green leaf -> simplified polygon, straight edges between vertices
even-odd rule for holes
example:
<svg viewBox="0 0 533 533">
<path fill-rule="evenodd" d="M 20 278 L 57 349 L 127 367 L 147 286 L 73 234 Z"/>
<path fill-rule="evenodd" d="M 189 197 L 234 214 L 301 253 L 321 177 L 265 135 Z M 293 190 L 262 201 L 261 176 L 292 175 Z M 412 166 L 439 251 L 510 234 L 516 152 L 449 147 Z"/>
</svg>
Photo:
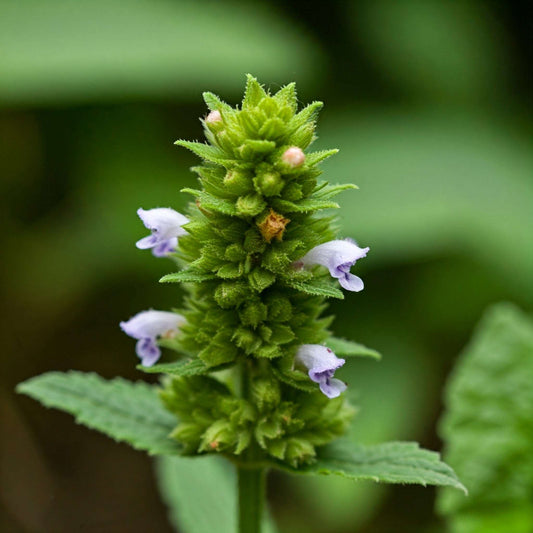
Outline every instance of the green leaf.
<svg viewBox="0 0 533 533">
<path fill-rule="evenodd" d="M 236 208 L 234 203 L 227 200 L 221 199 L 205 192 L 189 188 L 181 189 L 181 192 L 189 193 L 198 198 L 201 207 L 213 211 L 226 215 L 233 216 L 237 214 Z"/>
<path fill-rule="evenodd" d="M 231 161 L 223 151 L 213 146 L 206 144 L 197 142 L 182 140 L 177 140 L 174 144 L 188 149 L 201 158 L 210 162 L 222 165 L 226 165 Z"/>
<path fill-rule="evenodd" d="M 473 264 L 487 271 L 487 288 L 483 291 L 475 289 L 478 278 L 469 283 L 457 283 L 458 277 L 467 275 L 445 267 L 442 281 L 434 279 L 435 267 L 426 283 L 419 280 L 416 297 L 428 307 L 440 309 L 450 321 L 455 317 L 454 329 L 469 321 L 473 312 L 492 298 L 491 294 L 505 294 L 519 301 L 530 302 L 533 291 L 533 254 L 529 253 L 533 223 L 533 153 L 528 147 L 528 138 L 515 123 L 503 127 L 500 121 L 487 115 L 481 121 L 477 114 L 436 112 L 403 112 L 398 111 L 378 113 L 340 113 L 321 127 L 321 139 L 341 149 L 340 155 L 327 162 L 328 175 L 337 177 L 339 182 L 351 182 L 357 168 L 357 182 L 365 196 L 345 195 L 342 215 L 343 233 L 358 238 L 359 244 L 379 242 L 380 252 L 374 258 L 375 264 L 390 265 L 399 261 L 414 262 L 424 257 L 449 254 L 450 244 L 468 261 L 466 271 L 471 273 Z M 471 305 L 455 306 L 458 297 Z M 494 254 L 491 246 L 498 241 L 499 253 Z M 468 180 L 461 172 L 468 167 Z M 469 147 L 469 140 L 474 138 L 477 142 Z"/>
<path fill-rule="evenodd" d="M 180 445 L 168 437 L 176 425 L 176 418 L 164 408 L 158 397 L 157 388 L 142 382 L 134 383 L 118 378 L 108 381 L 93 373 L 84 373 L 71 371 L 67 373 L 51 372 L 30 379 L 18 385 L 16 390 L 37 400 L 47 407 L 53 407 L 74 415 L 77 422 L 103 433 L 117 441 L 126 442 L 137 449 L 146 451 L 150 454 L 175 454 L 180 452 Z"/>
<path fill-rule="evenodd" d="M 346 190 L 358 189 L 357 185 L 351 184 L 346 184 L 330 185 L 324 182 L 316 191 L 311 198 L 323 200 L 328 199 Z"/>
<path fill-rule="evenodd" d="M 203 361 L 197 358 L 192 359 L 186 358 L 188 359 L 183 359 L 170 363 L 157 364 L 150 367 L 146 367 L 138 364 L 136 368 L 146 373 L 162 373 L 174 376 L 183 376 L 202 375 L 214 369 L 208 369 L 208 368 Z"/>
<path fill-rule="evenodd" d="M 417 443 L 405 442 L 393 442 L 368 446 L 359 445 L 346 440 L 342 439 L 332 444 L 327 446 L 320 450 L 316 462 L 306 467 L 299 469 L 278 465 L 279 468 L 286 469 L 295 473 L 321 475 L 337 475 L 357 481 L 364 480 L 370 480 L 378 482 L 410 484 L 449 486 L 467 492 L 451 468 L 441 461 L 438 453 L 421 449 Z"/>
<path fill-rule="evenodd" d="M 243 101 L 242 102 L 242 108 L 244 109 L 257 106 L 262 99 L 267 96 L 267 95 L 263 87 L 257 80 L 257 79 L 250 74 L 247 74 L 247 82 Z"/>
<path fill-rule="evenodd" d="M 204 100 L 206 104 L 211 111 L 215 110 L 227 112 L 233 114 L 235 111 L 231 106 L 223 101 L 216 95 L 210 92 L 204 92 L 202 95 Z"/>
<path fill-rule="evenodd" d="M 302 213 L 324 209 L 339 208 L 338 204 L 331 201 L 319 199 L 308 198 L 297 202 L 293 202 L 279 199 L 273 199 L 272 204 L 276 210 L 285 213 Z"/>
<path fill-rule="evenodd" d="M 186 269 L 179 272 L 167 274 L 158 281 L 162 283 L 166 283 L 191 282 L 201 282 L 216 279 L 216 276 L 213 274 L 206 273 L 190 269 Z"/>
<path fill-rule="evenodd" d="M 376 359 L 381 359 L 381 354 L 375 350 L 368 348 L 361 344 L 345 339 L 334 337 L 329 338 L 325 344 L 338 356 L 357 356 L 370 357 Z"/>
<path fill-rule="evenodd" d="M 318 115 L 324 104 L 319 101 L 315 101 L 305 107 L 296 115 L 291 123 L 292 127 L 298 128 L 303 126 L 309 123 L 314 124 L 318 117 Z"/>
<path fill-rule="evenodd" d="M 338 153 L 340 151 L 337 149 L 331 149 L 329 150 L 325 150 L 314 152 L 308 153 L 305 158 L 305 162 L 307 166 L 311 166 L 315 165 L 332 156 Z"/>
<path fill-rule="evenodd" d="M 287 105 L 291 108 L 293 112 L 296 112 L 298 103 L 297 98 L 296 85 L 294 82 L 288 84 L 283 87 L 274 95 L 274 99 L 283 105 Z"/>
<path fill-rule="evenodd" d="M 168 508 L 170 521 L 178 531 L 189 533 L 235 533 L 237 529 L 237 482 L 234 468 L 221 457 L 209 455 L 197 458 L 174 457 L 166 456 L 158 458 L 155 463 L 157 482 L 164 501 Z M 276 529 L 269 515 L 266 513 L 262 529 L 266 533 L 274 533 Z"/>
<path fill-rule="evenodd" d="M 307 281 L 301 281 L 289 279 L 286 279 L 285 282 L 288 286 L 311 295 L 330 297 L 340 299 L 344 299 L 344 293 L 339 289 L 332 286 L 330 282 L 314 279 Z"/>
<path fill-rule="evenodd" d="M 200 87 L 211 87 L 226 94 L 240 93 L 243 73 L 252 69 L 263 78 L 281 83 L 295 75 L 309 87 L 323 64 L 323 53 L 303 30 L 292 25 L 282 10 L 256 4 L 247 5 L 231 0 L 206 6 L 190 0 L 155 3 L 149 0 L 137 0 L 126 5 L 119 0 L 96 0 L 72 3 L 64 0 L 26 0 L 22 2 L 1 1 L 0 33 L 0 101 L 10 104 L 72 103 L 90 101 L 163 98 L 181 102 L 197 94 Z M 201 36 L 202 46 L 191 46 Z"/>
<path fill-rule="evenodd" d="M 482 319 L 470 343 L 460 357 L 447 386 L 445 399 L 446 411 L 440 425 L 440 432 L 445 442 L 445 457 L 456 470 L 470 491 L 470 497 L 465 501 L 446 491 L 440 492 L 437 504 L 439 511 L 450 517 L 452 531 L 504 531 L 510 533 L 530 531 L 533 523 L 533 503 L 531 499 L 533 488 L 533 358 L 533 320 L 511 304 L 500 304 L 491 308 Z M 512 528 L 508 521 L 514 515 Z"/>
</svg>

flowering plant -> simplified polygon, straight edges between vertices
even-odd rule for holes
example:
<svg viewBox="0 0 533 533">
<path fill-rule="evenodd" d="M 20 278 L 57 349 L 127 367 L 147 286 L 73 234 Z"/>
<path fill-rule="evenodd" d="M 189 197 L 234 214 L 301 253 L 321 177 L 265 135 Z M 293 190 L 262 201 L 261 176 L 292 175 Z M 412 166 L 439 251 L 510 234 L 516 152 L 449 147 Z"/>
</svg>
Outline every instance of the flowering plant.
<svg viewBox="0 0 533 533">
<path fill-rule="evenodd" d="M 265 473 L 273 468 L 304 474 L 335 474 L 351 478 L 391 482 L 446 485 L 462 488 L 453 471 L 434 454 L 411 443 L 391 443 L 366 447 L 342 438 L 355 412 L 345 397 L 346 384 L 333 375 L 346 361 L 342 357 L 380 355 L 353 341 L 333 337 L 328 329 L 334 318 L 325 315 L 327 298 L 345 298 L 341 288 L 355 293 L 363 289 L 363 280 L 350 272 L 357 260 L 365 257 L 370 248 L 360 248 L 352 239 L 336 239 L 334 219 L 327 210 L 339 207 L 331 198 L 353 185 L 331 185 L 319 179 L 318 164 L 337 150 L 311 152 L 307 150 L 315 138 L 316 119 L 322 103 L 316 101 L 299 111 L 294 84 L 289 84 L 272 96 L 253 77 L 249 76 L 241 108 L 232 108 L 210 92 L 203 95 L 210 112 L 202 122 L 208 143 L 177 141 L 202 158 L 202 165 L 192 168 L 199 175 L 200 189 L 183 189 L 195 197 L 185 216 L 166 206 L 137 212 L 150 234 L 137 242 L 137 247 L 174 261 L 180 270 L 162 277 L 162 283 L 183 283 L 188 293 L 182 307 L 174 311 L 145 310 L 120 324 L 125 333 L 137 340 L 136 351 L 140 359 L 139 371 L 162 374 L 160 387 L 116 379 L 108 382 L 93 374 L 71 373 L 48 373 L 19 385 L 19 390 L 51 406 L 76 414 L 79 421 L 151 454 L 223 455 L 237 467 L 239 483 L 239 528 L 242 533 L 260 531 Z M 162 347 L 173 353 L 160 362 Z"/>
</svg>

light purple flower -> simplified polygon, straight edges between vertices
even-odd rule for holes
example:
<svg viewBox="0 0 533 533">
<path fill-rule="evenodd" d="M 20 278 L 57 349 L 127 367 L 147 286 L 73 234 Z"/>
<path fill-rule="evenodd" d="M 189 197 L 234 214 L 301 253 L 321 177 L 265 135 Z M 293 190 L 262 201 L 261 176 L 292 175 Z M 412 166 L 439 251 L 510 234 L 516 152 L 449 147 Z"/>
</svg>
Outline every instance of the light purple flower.
<svg viewBox="0 0 533 533">
<path fill-rule="evenodd" d="M 187 217 L 170 208 L 157 208 L 146 210 L 139 208 L 136 212 L 143 222 L 146 228 L 150 229 L 152 234 L 137 241 L 136 246 L 140 249 L 147 249 L 152 248 L 153 255 L 157 257 L 162 257 L 176 250 L 178 241 L 178 237 L 187 233 L 181 226 L 189 221 Z"/>
<path fill-rule="evenodd" d="M 321 392 L 331 399 L 339 396 L 347 387 L 345 383 L 340 380 L 333 377 L 335 370 L 344 365 L 345 360 L 336 357 L 332 350 L 322 345 L 312 344 L 303 344 L 298 349 L 295 359 L 302 364 L 308 369 L 308 374 L 311 380 L 319 384 Z"/>
<path fill-rule="evenodd" d="M 170 312 L 151 310 L 140 312 L 125 322 L 120 323 L 121 329 L 128 335 L 138 340 L 136 347 L 136 352 L 142 362 L 143 366 L 151 366 L 157 362 L 162 352 L 156 343 L 157 338 L 163 336 L 174 336 L 179 330 L 179 326 L 185 322 L 184 317 L 179 314 Z"/>
<path fill-rule="evenodd" d="M 317 246 L 313 248 L 303 257 L 298 262 L 305 266 L 316 264 L 322 265 L 328 268 L 332 277 L 337 278 L 344 289 L 357 292 L 363 290 L 364 286 L 363 281 L 357 276 L 350 273 L 350 269 L 358 259 L 365 257 L 370 248 L 361 248 L 351 239 L 333 240 Z"/>
</svg>

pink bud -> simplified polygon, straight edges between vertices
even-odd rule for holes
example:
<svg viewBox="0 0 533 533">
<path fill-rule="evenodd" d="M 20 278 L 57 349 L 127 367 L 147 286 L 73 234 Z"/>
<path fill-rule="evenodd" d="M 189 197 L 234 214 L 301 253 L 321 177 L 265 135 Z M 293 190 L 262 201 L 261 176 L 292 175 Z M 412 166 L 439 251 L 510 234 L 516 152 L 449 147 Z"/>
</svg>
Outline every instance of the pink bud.
<svg viewBox="0 0 533 533">
<path fill-rule="evenodd" d="M 205 120 L 206 123 L 211 124 L 212 124 L 223 121 L 220 112 L 217 110 L 212 110 L 208 115 Z"/>
<path fill-rule="evenodd" d="M 283 162 L 287 164 L 292 167 L 296 167 L 302 165 L 305 160 L 305 155 L 302 150 L 298 147 L 290 147 L 283 153 L 282 158 Z"/>
</svg>

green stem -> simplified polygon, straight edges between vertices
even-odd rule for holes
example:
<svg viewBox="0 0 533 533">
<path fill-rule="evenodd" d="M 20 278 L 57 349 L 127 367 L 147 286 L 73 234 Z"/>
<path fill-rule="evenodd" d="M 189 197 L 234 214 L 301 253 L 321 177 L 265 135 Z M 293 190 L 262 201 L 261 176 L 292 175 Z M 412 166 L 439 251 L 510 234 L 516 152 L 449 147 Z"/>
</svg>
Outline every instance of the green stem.
<svg viewBox="0 0 533 533">
<path fill-rule="evenodd" d="M 238 485 L 239 507 L 239 533 L 260 533 L 261 531 L 263 508 L 265 497 L 265 470 L 242 467 L 238 467 Z"/>
<path fill-rule="evenodd" d="M 251 445 L 241 457 L 241 464 L 237 467 L 238 479 L 238 502 L 239 507 L 238 516 L 238 529 L 239 533 L 260 533 L 261 531 L 263 510 L 265 501 L 266 469 L 252 466 L 257 459 L 258 449 L 253 441 Z M 251 400 L 251 382 L 253 369 L 252 361 L 246 360 L 240 364 L 240 389 L 241 397 Z"/>
</svg>

